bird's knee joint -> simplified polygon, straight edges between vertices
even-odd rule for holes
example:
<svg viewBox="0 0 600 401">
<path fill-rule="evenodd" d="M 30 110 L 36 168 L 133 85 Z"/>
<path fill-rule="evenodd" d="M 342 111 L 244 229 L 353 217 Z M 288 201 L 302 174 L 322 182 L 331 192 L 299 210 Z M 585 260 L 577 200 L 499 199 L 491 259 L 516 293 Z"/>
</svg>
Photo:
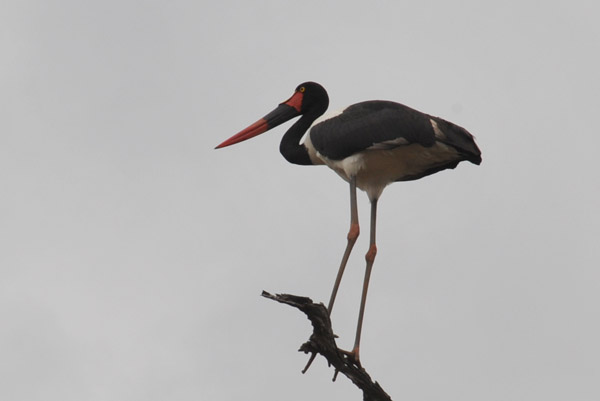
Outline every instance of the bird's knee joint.
<svg viewBox="0 0 600 401">
<path fill-rule="evenodd" d="M 359 224 L 351 224 L 350 230 L 349 230 L 347 238 L 350 241 L 356 241 L 360 233 L 360 231 Z"/>
<path fill-rule="evenodd" d="M 374 260 L 377 253 L 377 248 L 375 244 L 372 244 L 369 249 L 365 257 L 366 261 L 372 263 Z"/>
</svg>

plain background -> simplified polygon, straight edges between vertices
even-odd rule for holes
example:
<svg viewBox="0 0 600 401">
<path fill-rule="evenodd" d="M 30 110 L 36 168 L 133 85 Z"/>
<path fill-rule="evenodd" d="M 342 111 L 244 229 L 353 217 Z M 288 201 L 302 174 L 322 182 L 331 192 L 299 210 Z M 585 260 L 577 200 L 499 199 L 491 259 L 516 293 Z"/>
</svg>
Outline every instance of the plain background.
<svg viewBox="0 0 600 401">
<path fill-rule="evenodd" d="M 600 271 L 600 176 L 597 164 L 600 79 L 598 5 L 597 1 L 374 1 L 370 2 L 284 1 L 23 1 L 4 1 L 0 7 L 0 398 L 4 400 L 248 400 L 361 399 L 361 394 L 344 376 L 332 383 L 333 372 L 320 357 L 306 375 L 299 374 L 308 357 L 295 351 L 312 330 L 301 313 L 259 297 L 262 290 L 305 295 L 326 303 L 343 250 L 349 222 L 348 185 L 326 168 L 288 165 L 278 152 L 278 142 L 289 123 L 249 142 L 215 152 L 214 146 L 269 112 L 303 81 L 316 80 L 328 89 L 333 110 L 368 99 L 391 99 L 462 125 L 475 135 L 484 155 L 481 167 L 466 164 L 418 181 L 390 185 L 379 202 L 378 252 L 367 306 L 362 347 L 362 363 L 394 400 L 600 400 Z M 332 317 L 341 348 L 352 344 L 367 245 L 368 202 L 361 192 L 359 210 L 363 227 Z"/>
</svg>

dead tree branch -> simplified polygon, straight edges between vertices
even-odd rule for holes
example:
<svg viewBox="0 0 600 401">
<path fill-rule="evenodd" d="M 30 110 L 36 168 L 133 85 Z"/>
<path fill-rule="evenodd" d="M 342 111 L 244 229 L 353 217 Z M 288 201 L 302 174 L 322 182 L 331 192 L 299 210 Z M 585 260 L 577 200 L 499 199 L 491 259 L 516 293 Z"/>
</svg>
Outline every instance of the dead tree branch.
<svg viewBox="0 0 600 401">
<path fill-rule="evenodd" d="M 373 382 L 365 369 L 357 365 L 355 361 L 344 352 L 337 347 L 329 315 L 326 308 L 322 303 L 316 304 L 309 298 L 287 294 L 279 294 L 273 295 L 263 290 L 262 296 L 294 307 L 306 314 L 313 327 L 313 333 L 307 342 L 301 345 L 299 351 L 305 353 L 320 354 L 327 360 L 329 365 L 334 367 L 335 371 L 333 381 L 339 372 L 347 377 L 358 387 L 363 391 L 363 401 L 391 401 L 390 397 L 377 382 Z"/>
</svg>

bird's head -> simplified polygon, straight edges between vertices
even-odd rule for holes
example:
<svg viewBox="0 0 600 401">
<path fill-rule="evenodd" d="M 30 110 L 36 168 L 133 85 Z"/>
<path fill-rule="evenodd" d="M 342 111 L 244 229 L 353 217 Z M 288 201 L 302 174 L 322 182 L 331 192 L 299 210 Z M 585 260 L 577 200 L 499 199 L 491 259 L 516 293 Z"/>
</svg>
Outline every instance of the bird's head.
<svg viewBox="0 0 600 401">
<path fill-rule="evenodd" d="M 292 96 L 287 100 L 279 104 L 279 106 L 261 119 L 220 144 L 215 149 L 221 148 L 241 142 L 263 133 L 289 120 L 300 115 L 314 115 L 314 118 L 324 113 L 328 107 L 329 101 L 328 95 L 326 91 L 320 84 L 313 82 L 306 82 L 297 86 Z"/>
<path fill-rule="evenodd" d="M 326 90 L 318 83 L 309 81 L 298 85 L 290 100 L 296 97 L 300 97 L 300 114 L 305 114 L 311 112 L 321 114 L 325 112 L 329 104 L 329 98 Z"/>
</svg>

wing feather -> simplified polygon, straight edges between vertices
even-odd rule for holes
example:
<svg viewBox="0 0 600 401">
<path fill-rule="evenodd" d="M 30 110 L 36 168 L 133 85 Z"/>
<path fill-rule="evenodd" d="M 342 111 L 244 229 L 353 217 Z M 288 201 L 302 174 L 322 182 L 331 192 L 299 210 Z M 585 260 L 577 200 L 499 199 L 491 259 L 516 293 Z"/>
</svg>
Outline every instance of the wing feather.
<svg viewBox="0 0 600 401">
<path fill-rule="evenodd" d="M 367 101 L 350 106 L 341 113 L 332 118 L 320 122 L 312 127 L 310 133 L 311 139 L 315 149 L 323 155 L 333 160 L 340 160 L 359 152 L 369 149 L 374 150 L 388 149 L 413 144 L 419 144 L 426 147 L 432 146 L 436 140 L 429 116 L 401 104 L 389 101 Z"/>
<path fill-rule="evenodd" d="M 397 147 L 418 144 L 425 147 L 432 147 L 437 141 L 452 147 L 465 159 L 477 164 L 481 164 L 481 153 L 474 140 L 473 136 L 465 129 L 441 118 L 432 116 L 395 102 L 375 100 L 363 102 L 350 106 L 337 115 L 319 122 L 311 128 L 310 135 L 314 147 L 319 153 L 332 160 L 341 160 L 361 151 L 372 150 L 389 150 Z"/>
</svg>

